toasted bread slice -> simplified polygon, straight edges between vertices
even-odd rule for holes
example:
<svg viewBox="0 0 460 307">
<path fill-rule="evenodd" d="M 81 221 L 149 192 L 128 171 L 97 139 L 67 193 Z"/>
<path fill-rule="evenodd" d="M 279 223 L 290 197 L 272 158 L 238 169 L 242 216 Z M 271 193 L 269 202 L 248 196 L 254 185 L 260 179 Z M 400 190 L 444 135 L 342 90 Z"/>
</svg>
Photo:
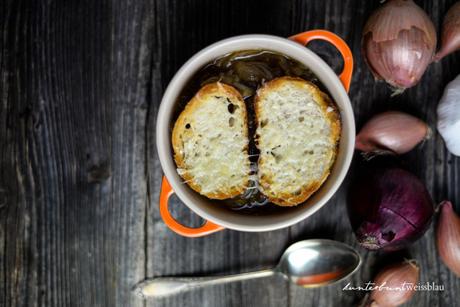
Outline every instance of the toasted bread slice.
<svg viewBox="0 0 460 307">
<path fill-rule="evenodd" d="M 248 153 L 248 136 L 247 113 L 245 103 L 239 92 L 231 86 L 218 82 L 203 86 L 189 102 L 175 123 L 172 134 L 172 144 L 178 173 L 192 189 L 205 196 L 212 199 L 226 199 L 234 197 L 243 193 L 249 184 L 250 163 Z"/>
<path fill-rule="evenodd" d="M 259 89 L 255 98 L 255 108 L 257 128 L 256 133 L 256 144 L 260 151 L 258 163 L 258 174 L 260 190 L 271 202 L 281 206 L 295 206 L 307 200 L 325 181 L 335 160 L 341 128 L 339 113 L 329 97 L 313 84 L 302 79 L 290 77 L 281 77 L 267 83 Z"/>
</svg>

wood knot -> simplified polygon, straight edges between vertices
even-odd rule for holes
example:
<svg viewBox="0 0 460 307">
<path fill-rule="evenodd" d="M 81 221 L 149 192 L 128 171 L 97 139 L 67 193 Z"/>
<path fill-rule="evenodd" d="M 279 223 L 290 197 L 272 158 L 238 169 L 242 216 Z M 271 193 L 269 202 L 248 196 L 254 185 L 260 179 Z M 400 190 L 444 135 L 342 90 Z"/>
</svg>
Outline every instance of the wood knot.
<svg viewBox="0 0 460 307">
<path fill-rule="evenodd" d="M 111 177 L 111 171 L 109 163 L 107 161 L 100 164 L 97 164 L 92 166 L 88 168 L 87 173 L 87 179 L 89 183 L 101 183 L 105 181 Z"/>
</svg>

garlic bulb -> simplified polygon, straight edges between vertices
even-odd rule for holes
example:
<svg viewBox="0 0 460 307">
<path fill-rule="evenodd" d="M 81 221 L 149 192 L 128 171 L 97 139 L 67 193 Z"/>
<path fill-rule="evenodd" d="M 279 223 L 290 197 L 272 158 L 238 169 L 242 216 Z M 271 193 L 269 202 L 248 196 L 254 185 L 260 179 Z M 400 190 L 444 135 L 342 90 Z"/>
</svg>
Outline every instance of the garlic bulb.
<svg viewBox="0 0 460 307">
<path fill-rule="evenodd" d="M 460 74 L 457 78 L 450 82 L 446 87 L 443 95 L 439 103 L 437 110 L 438 119 L 437 126 L 439 132 L 443 138 L 449 151 L 456 156 L 460 156 Z"/>
</svg>

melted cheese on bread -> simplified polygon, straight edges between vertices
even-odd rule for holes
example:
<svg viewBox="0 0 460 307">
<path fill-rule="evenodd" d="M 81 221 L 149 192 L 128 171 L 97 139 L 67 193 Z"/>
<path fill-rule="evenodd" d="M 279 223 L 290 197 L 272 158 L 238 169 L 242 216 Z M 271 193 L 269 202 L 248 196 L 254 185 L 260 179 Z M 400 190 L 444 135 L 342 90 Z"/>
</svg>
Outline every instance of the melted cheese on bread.
<svg viewBox="0 0 460 307">
<path fill-rule="evenodd" d="M 338 112 L 326 94 L 320 91 L 318 87 L 311 83 L 299 78 L 281 77 L 268 82 L 259 90 L 255 99 L 255 109 L 257 121 L 256 143 L 260 151 L 258 166 L 258 177 L 261 192 L 268 197 L 271 202 L 283 206 L 292 206 L 300 204 L 309 198 L 322 184 L 326 179 L 335 160 L 341 125 Z"/>
<path fill-rule="evenodd" d="M 186 106 L 184 110 L 180 115 L 173 128 L 172 139 L 175 160 L 178 167 L 177 171 L 189 186 L 199 193 L 213 199 L 224 199 L 231 198 L 243 193 L 249 184 L 250 163 L 248 153 L 248 134 L 246 106 L 242 97 L 236 89 L 228 85 L 217 82 L 203 86 Z"/>
</svg>

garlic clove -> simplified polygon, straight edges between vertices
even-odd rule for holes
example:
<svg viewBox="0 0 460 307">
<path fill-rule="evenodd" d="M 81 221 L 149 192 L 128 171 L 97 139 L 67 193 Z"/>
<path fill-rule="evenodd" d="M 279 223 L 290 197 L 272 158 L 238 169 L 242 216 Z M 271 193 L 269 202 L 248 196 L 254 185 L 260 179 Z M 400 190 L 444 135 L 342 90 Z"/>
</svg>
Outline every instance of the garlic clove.
<svg viewBox="0 0 460 307">
<path fill-rule="evenodd" d="M 438 119 L 437 126 L 439 132 L 443 138 L 449 151 L 456 156 L 460 156 L 460 75 L 448 84 L 445 89 L 442 97 L 438 105 L 437 110 Z"/>
<path fill-rule="evenodd" d="M 430 130 L 426 123 L 419 119 L 411 115 L 402 112 L 394 111 L 388 111 L 377 115 L 370 119 L 363 127 L 358 134 L 356 140 L 356 149 L 362 151 L 368 155 L 384 154 L 386 153 L 403 154 L 408 152 L 421 142 L 426 139 L 431 135 Z"/>
<path fill-rule="evenodd" d="M 374 280 L 375 287 L 383 287 L 375 289 L 371 292 L 369 306 L 377 306 L 381 307 L 398 306 L 410 300 L 416 291 L 408 286 L 410 285 L 414 286 L 419 280 L 420 270 L 415 260 L 407 260 L 401 263 L 388 266 L 378 273 Z"/>
<path fill-rule="evenodd" d="M 460 277 L 460 217 L 455 214 L 451 202 L 445 201 L 440 204 L 441 212 L 437 227 L 436 235 L 437 237 L 437 247 L 441 258 L 446 266 L 458 277 Z"/>
</svg>

